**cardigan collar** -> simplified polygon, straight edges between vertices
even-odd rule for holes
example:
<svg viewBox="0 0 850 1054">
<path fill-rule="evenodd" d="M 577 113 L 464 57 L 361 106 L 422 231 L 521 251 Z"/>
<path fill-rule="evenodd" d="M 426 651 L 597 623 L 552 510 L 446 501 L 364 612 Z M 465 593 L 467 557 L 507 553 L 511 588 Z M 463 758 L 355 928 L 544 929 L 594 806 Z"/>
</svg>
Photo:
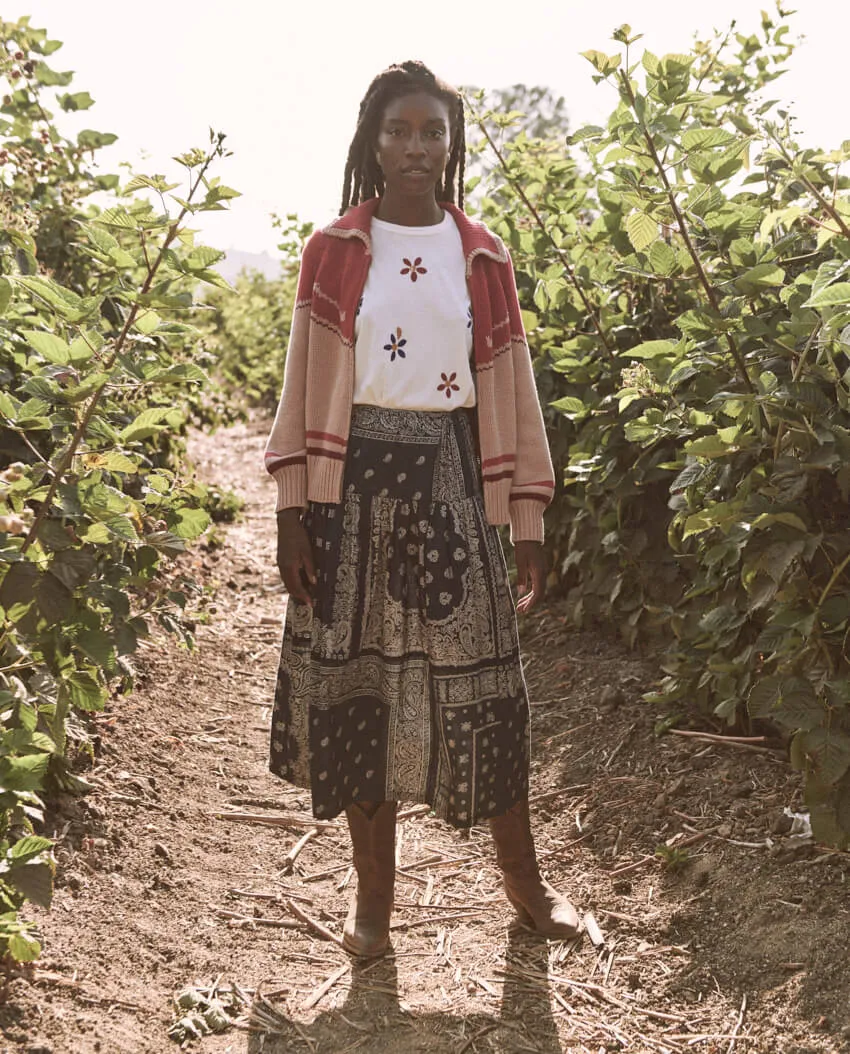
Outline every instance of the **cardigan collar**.
<svg viewBox="0 0 850 1054">
<path fill-rule="evenodd" d="M 509 258 L 503 243 L 482 223 L 472 220 L 457 206 L 448 202 L 439 202 L 441 208 L 449 212 L 454 219 L 461 237 L 461 242 L 466 263 L 466 276 L 470 275 L 472 262 L 476 255 L 485 255 L 501 263 L 507 263 Z M 372 198 L 351 208 L 342 216 L 333 221 L 324 228 L 324 233 L 336 237 L 344 238 L 357 237 L 363 241 L 367 250 L 371 255 L 371 220 L 380 202 L 380 198 Z"/>
</svg>

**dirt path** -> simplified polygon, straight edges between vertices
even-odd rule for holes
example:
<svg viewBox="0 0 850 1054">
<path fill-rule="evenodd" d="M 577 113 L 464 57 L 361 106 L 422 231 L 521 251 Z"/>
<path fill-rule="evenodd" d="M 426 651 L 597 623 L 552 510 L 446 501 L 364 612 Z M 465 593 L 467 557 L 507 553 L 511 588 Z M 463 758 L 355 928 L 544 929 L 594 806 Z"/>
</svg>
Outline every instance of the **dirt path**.
<svg viewBox="0 0 850 1054">
<path fill-rule="evenodd" d="M 353 964 L 334 942 L 321 939 L 288 912 L 284 897 L 338 935 L 346 907 L 349 852 L 345 828 L 336 823 L 308 839 L 291 865 L 286 856 L 311 828 L 307 796 L 275 779 L 266 769 L 269 708 L 284 602 L 272 565 L 271 487 L 257 467 L 265 423 L 195 438 L 192 449 L 205 477 L 240 491 L 247 501 L 242 521 L 222 532 L 222 546 L 198 550 L 186 560 L 203 584 L 196 649 L 191 653 L 160 637 L 139 655 L 137 689 L 101 716 L 102 739 L 92 768 L 82 773 L 98 788 L 86 801 L 62 800 L 49 828 L 58 838 L 59 877 L 53 911 L 39 913 L 46 951 L 33 976 L 13 979 L 0 1012 L 3 1054 L 143 1054 L 173 1050 L 171 997 L 188 985 L 236 984 L 254 1003 L 243 1015 L 265 1031 L 232 1029 L 190 1044 L 202 1052 L 457 1054 L 682 1051 L 781 1054 L 850 1051 L 850 967 L 847 952 L 849 857 L 792 844 L 781 809 L 797 801 L 796 781 L 776 755 L 653 732 L 657 714 L 638 697 L 651 681 L 653 668 L 597 635 L 568 633 L 554 604 L 522 625 L 534 714 L 534 806 L 539 849 L 549 877 L 598 920 L 606 943 L 544 944 L 510 924 L 486 830 L 476 828 L 467 839 L 425 815 L 401 823 L 394 956 L 366 966 Z M 228 810 L 264 815 L 295 813 L 291 826 L 275 828 L 221 817 Z M 666 861 L 652 855 L 666 841 Z"/>
</svg>

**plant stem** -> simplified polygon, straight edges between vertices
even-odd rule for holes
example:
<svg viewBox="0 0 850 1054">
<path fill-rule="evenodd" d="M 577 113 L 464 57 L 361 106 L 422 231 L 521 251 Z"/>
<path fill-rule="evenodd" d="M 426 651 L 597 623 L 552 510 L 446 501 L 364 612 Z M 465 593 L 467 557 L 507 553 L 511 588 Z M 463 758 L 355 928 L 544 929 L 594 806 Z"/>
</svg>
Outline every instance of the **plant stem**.
<svg viewBox="0 0 850 1054">
<path fill-rule="evenodd" d="M 823 209 L 838 226 L 840 231 L 845 237 L 850 238 L 850 228 L 836 208 L 824 196 L 805 174 L 801 171 L 796 171 L 795 175 L 799 178 L 820 204 Z M 795 167 L 794 161 L 783 140 L 779 138 L 775 130 L 771 129 L 771 138 L 789 167 L 794 171 Z"/>
<path fill-rule="evenodd" d="M 813 330 L 796 365 L 792 373 L 792 382 L 797 381 L 816 337 L 820 330 L 821 324 L 819 323 Z M 774 464 L 779 457 L 781 441 L 784 436 L 786 429 L 784 420 L 779 422 L 774 448 L 773 458 Z"/>
<path fill-rule="evenodd" d="M 482 118 L 470 107 L 475 121 L 492 149 L 507 180 L 521 199 L 540 229 L 551 245 L 563 266 L 569 280 L 577 292 L 607 354 L 613 358 L 614 351 L 597 315 L 595 310 L 578 280 L 572 265 L 546 228 L 543 219 L 520 185 L 510 174 L 503 154 L 493 139 Z"/>
<path fill-rule="evenodd" d="M 829 594 L 843 572 L 850 563 L 850 553 L 836 566 L 827 584 L 823 590 L 815 610 L 815 614 L 817 615 Z"/>
<path fill-rule="evenodd" d="M 701 259 L 691 239 L 688 226 L 669 180 L 664 166 L 657 152 L 654 141 L 644 121 L 637 112 L 635 96 L 628 76 L 621 70 L 619 74 L 622 85 L 631 105 L 650 155 L 662 181 L 667 198 L 675 217 L 687 250 L 694 263 L 701 283 L 712 308 L 719 317 L 720 307 L 716 292 L 708 278 Z M 725 333 L 726 340 L 743 382 L 749 392 L 755 394 L 756 389 L 750 377 L 743 357 L 732 334 Z"/>
</svg>

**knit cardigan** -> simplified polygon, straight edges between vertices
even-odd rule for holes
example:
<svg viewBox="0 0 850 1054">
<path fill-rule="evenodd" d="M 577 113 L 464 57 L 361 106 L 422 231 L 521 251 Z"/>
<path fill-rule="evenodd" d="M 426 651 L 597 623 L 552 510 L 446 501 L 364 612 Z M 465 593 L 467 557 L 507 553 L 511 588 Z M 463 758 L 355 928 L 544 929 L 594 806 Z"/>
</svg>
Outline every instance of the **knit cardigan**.
<svg viewBox="0 0 850 1054">
<path fill-rule="evenodd" d="M 311 236 L 303 252 L 281 396 L 265 452 L 265 466 L 278 485 L 277 509 L 306 506 L 308 501 L 340 503 L 354 388 L 354 330 L 356 309 L 366 281 L 371 258 L 370 222 L 380 200 L 375 198 L 362 203 Z M 553 497 L 554 477 L 530 356 L 524 332 L 510 256 L 502 240 L 451 203 L 440 203 L 454 218 L 460 233 L 473 318 L 473 360 L 477 392 L 477 420 L 485 513 L 490 524 L 510 524 L 512 541 L 543 540 L 543 511 Z"/>
</svg>

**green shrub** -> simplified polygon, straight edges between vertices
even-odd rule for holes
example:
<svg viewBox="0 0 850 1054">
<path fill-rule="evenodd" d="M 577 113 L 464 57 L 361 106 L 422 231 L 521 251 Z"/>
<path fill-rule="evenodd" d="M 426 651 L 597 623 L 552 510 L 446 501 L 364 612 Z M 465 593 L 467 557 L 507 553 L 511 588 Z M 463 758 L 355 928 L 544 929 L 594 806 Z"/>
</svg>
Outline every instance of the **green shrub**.
<svg viewBox="0 0 850 1054">
<path fill-rule="evenodd" d="M 806 794 L 817 838 L 844 845 L 850 836 L 850 531 L 850 199 L 840 165 L 850 157 L 850 141 L 830 152 L 799 148 L 786 112 L 760 100 L 760 90 L 777 77 L 792 48 L 781 8 L 776 21 L 765 14 L 758 34 L 730 31 L 722 41 L 697 42 L 689 54 L 633 57 L 631 27 L 617 30 L 618 54 L 586 53 L 598 80 L 615 88 L 618 102 L 606 125 L 577 130 L 569 152 L 519 137 L 500 151 L 498 198 L 484 196 L 481 212 L 513 248 L 560 483 L 549 517 L 549 537 L 575 622 L 599 615 L 616 620 L 629 644 L 657 632 L 668 641 L 662 684 L 652 699 L 708 712 L 727 722 L 768 719 L 790 733 L 792 761 L 806 775 Z M 484 114 L 483 128 L 499 120 Z"/>
<path fill-rule="evenodd" d="M 24 20 L 0 23 L 0 74 L 7 84 L 0 117 L 2 184 L 0 227 L 0 755 L 0 957 L 36 959 L 40 943 L 19 912 L 26 900 L 49 906 L 54 868 L 50 842 L 33 833 L 42 820 L 45 793 L 88 789 L 69 767 L 70 732 L 87 713 L 103 709 L 109 682 L 131 676 L 125 661 L 154 619 L 170 630 L 188 635 L 180 617 L 190 582 L 160 575 L 164 559 L 180 552 L 208 527 L 207 492 L 184 468 L 182 434 L 197 390 L 207 377 L 194 360 L 197 335 L 185 319 L 197 283 L 225 284 L 212 268 L 222 253 L 195 243 L 186 223 L 195 213 L 219 208 L 236 194 L 209 173 L 223 151 L 222 136 L 211 134 L 210 147 L 177 158 L 187 174 L 185 189 L 158 176 L 135 175 L 107 209 L 84 205 L 93 190 L 118 190 L 118 177 L 93 175 L 88 166 L 95 150 L 115 137 L 85 130 L 73 141 L 62 136 L 53 120 L 49 93 L 63 110 L 84 109 L 92 103 L 87 93 L 55 92 L 70 85 L 71 74 L 54 71 L 45 61 L 60 45 Z"/>
<path fill-rule="evenodd" d="M 209 309 L 202 318 L 206 343 L 215 364 L 216 376 L 232 401 L 244 408 L 256 406 L 274 410 L 279 398 L 297 286 L 298 263 L 303 245 L 312 230 L 312 224 L 301 224 L 294 215 L 288 215 L 285 221 L 273 216 L 273 224 L 282 230 L 283 239 L 278 247 L 284 254 L 279 277 L 270 278 L 258 271 L 245 271 L 236 280 L 234 290 L 214 290 L 208 293 L 206 302 Z"/>
</svg>

